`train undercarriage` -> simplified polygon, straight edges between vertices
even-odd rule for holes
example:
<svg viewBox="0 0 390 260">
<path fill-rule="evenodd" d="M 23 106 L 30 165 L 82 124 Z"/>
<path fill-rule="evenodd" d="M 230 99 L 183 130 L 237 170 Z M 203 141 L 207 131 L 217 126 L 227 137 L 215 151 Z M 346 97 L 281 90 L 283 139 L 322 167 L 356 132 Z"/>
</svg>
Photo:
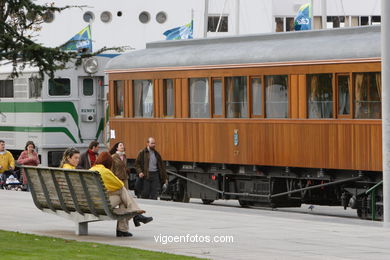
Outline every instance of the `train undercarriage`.
<svg viewBox="0 0 390 260">
<path fill-rule="evenodd" d="M 350 207 L 357 210 L 358 217 L 364 219 L 381 220 L 383 215 L 382 176 L 381 172 L 346 171 L 338 170 L 282 167 L 268 167 L 213 164 L 204 164 L 169 162 L 167 168 L 169 183 L 167 190 L 161 195 L 161 199 L 182 202 L 189 202 L 190 198 L 200 198 L 204 204 L 210 204 L 216 200 L 238 200 L 242 207 L 258 206 L 274 208 L 289 207 L 299 207 L 303 204 L 337 206 Z M 135 174 L 131 177 L 134 182 Z"/>
</svg>

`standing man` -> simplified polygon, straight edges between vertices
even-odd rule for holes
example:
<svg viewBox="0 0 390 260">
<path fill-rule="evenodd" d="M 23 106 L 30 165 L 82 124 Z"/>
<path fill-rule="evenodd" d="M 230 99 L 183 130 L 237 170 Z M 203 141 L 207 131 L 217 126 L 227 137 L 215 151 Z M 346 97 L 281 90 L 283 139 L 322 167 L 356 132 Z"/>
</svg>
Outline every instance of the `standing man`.
<svg viewBox="0 0 390 260">
<path fill-rule="evenodd" d="M 136 170 L 139 178 L 143 179 L 143 187 L 141 193 L 141 197 L 143 198 L 156 200 L 158 196 L 161 186 L 167 182 L 167 176 L 164 164 L 163 163 L 161 155 L 155 150 L 156 143 L 154 137 L 149 137 L 147 140 L 147 147 L 139 152 L 138 156 L 135 163 Z"/>
<path fill-rule="evenodd" d="M 95 141 L 92 141 L 89 145 L 89 149 L 84 153 L 80 156 L 80 161 L 77 167 L 77 169 L 89 169 L 95 165 L 96 159 L 98 155 L 99 148 L 99 142 Z"/>
<path fill-rule="evenodd" d="M 15 161 L 12 154 L 9 151 L 5 150 L 5 142 L 4 140 L 0 140 L 0 186 L 4 183 L 7 177 L 6 174 L 8 174 L 8 171 L 13 170 L 14 170 L 15 166 Z"/>
</svg>

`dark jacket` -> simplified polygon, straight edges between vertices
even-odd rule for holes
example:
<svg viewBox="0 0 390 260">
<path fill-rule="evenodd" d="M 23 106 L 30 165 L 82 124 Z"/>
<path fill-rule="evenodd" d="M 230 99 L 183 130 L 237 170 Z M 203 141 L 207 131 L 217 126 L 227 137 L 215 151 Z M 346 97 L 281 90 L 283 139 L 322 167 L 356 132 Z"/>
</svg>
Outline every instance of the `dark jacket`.
<svg viewBox="0 0 390 260">
<path fill-rule="evenodd" d="M 126 161 L 127 160 L 123 161 L 122 160 L 119 155 L 115 153 L 115 154 L 112 155 L 113 161 L 112 165 L 111 170 L 120 180 L 124 181 L 128 179 L 129 178 L 127 170 Z M 125 158 L 127 157 L 124 154 Z"/>
<path fill-rule="evenodd" d="M 135 163 L 135 167 L 138 175 L 141 172 L 146 176 L 143 178 L 148 179 L 149 177 L 149 170 L 148 172 L 149 167 L 149 163 L 150 153 L 147 147 L 139 152 L 138 156 Z M 165 183 L 167 179 L 167 175 L 164 163 L 163 163 L 161 155 L 155 150 L 154 151 L 157 161 L 157 165 L 160 176 L 161 183 L 163 184 Z"/>
<path fill-rule="evenodd" d="M 87 151 L 81 154 L 79 163 L 77 167 L 75 168 L 80 169 L 85 169 L 87 170 L 91 168 L 92 166 L 91 167 L 91 163 L 88 153 L 88 149 Z M 97 155 L 96 156 L 97 158 Z"/>
</svg>

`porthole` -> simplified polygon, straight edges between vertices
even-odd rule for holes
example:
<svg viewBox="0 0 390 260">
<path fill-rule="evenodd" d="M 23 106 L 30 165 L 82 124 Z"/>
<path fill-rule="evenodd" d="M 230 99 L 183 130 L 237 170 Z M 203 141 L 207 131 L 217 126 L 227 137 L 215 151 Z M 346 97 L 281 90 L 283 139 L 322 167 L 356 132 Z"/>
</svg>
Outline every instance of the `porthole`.
<svg viewBox="0 0 390 260">
<path fill-rule="evenodd" d="M 101 21 L 105 23 L 109 23 L 112 19 L 112 15 L 109 11 L 105 11 L 103 12 L 102 12 L 100 17 Z"/>
<path fill-rule="evenodd" d="M 83 16 L 83 20 L 88 23 L 93 22 L 95 17 L 93 13 L 94 12 L 88 11 L 86 12 L 85 12 Z"/>
<path fill-rule="evenodd" d="M 54 13 L 50 11 L 47 11 L 47 12 L 43 14 L 42 19 L 43 17 L 44 22 L 49 23 L 53 22 L 54 18 Z"/>
<path fill-rule="evenodd" d="M 166 13 L 161 11 L 162 12 L 157 13 L 156 17 L 156 21 L 161 24 L 165 23 L 167 19 L 167 15 Z"/>
<path fill-rule="evenodd" d="M 145 24 L 149 22 L 150 20 L 150 14 L 148 12 L 144 11 L 140 13 L 139 18 L 140 22 Z"/>
<path fill-rule="evenodd" d="M 122 15 L 122 11 L 118 11 L 117 14 L 118 17 L 121 17 Z"/>
</svg>

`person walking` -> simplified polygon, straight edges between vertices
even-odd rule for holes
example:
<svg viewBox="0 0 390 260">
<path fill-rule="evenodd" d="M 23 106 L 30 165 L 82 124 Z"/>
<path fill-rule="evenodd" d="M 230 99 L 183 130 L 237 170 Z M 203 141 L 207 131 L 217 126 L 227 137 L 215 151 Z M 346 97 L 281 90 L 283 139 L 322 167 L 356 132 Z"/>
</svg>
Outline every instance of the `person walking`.
<svg viewBox="0 0 390 260">
<path fill-rule="evenodd" d="M 154 219 L 151 217 L 146 217 L 140 214 L 145 213 L 145 211 L 141 209 L 133 198 L 129 194 L 127 189 L 125 189 L 123 182 L 115 176 L 115 174 L 110 170 L 112 166 L 113 160 L 111 154 L 108 152 L 102 152 L 98 157 L 95 165 L 90 170 L 99 172 L 102 178 L 104 184 L 108 192 L 110 202 L 112 207 L 114 208 L 118 206 L 126 211 L 138 214 L 133 218 L 137 218 L 139 222 L 148 223 Z M 129 231 L 129 227 L 128 223 L 131 218 L 126 218 L 117 221 L 116 236 L 119 237 L 131 237 L 132 235 Z"/>
<path fill-rule="evenodd" d="M 113 162 L 111 170 L 124 184 L 126 189 L 130 188 L 129 187 L 128 185 L 129 173 L 127 167 L 127 160 L 125 152 L 125 147 L 123 143 L 122 142 L 118 142 L 111 148 L 110 152 L 111 156 L 112 154 Z"/>
<path fill-rule="evenodd" d="M 92 141 L 89 145 L 88 149 L 86 152 L 82 153 L 80 157 L 80 161 L 77 167 L 79 169 L 89 169 L 93 166 L 94 166 L 96 159 L 97 158 L 100 146 L 98 141 Z"/>
<path fill-rule="evenodd" d="M 155 150 L 156 143 L 154 137 L 149 137 L 147 140 L 146 147 L 140 151 L 138 155 L 135 163 L 135 167 L 139 178 L 143 179 L 143 183 L 142 187 L 141 196 L 143 198 L 156 200 L 161 189 L 162 184 L 166 184 L 168 179 L 161 155 Z"/>
<path fill-rule="evenodd" d="M 25 144 L 25 149 L 20 155 L 17 161 L 18 164 L 32 166 L 38 166 L 40 163 L 38 155 L 36 151 L 35 152 L 36 147 L 33 141 L 27 141 L 26 146 Z M 22 169 L 22 183 L 24 187 L 25 190 L 28 190 L 28 184 L 26 176 L 24 169 Z"/>
</svg>

